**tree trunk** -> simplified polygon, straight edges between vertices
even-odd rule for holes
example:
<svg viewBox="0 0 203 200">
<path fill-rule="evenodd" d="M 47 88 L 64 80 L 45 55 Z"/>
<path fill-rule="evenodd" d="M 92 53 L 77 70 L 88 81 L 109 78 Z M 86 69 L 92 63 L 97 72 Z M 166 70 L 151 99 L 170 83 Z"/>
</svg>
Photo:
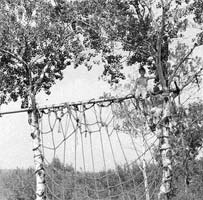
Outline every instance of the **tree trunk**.
<svg viewBox="0 0 203 200">
<path fill-rule="evenodd" d="M 148 179 L 146 171 L 146 162 L 144 158 L 143 160 L 142 171 L 144 179 L 145 193 L 146 200 L 150 200 L 149 190 Z"/>
<path fill-rule="evenodd" d="M 170 141 L 169 142 L 170 134 L 170 101 L 168 98 L 167 102 L 164 103 L 164 110 L 163 114 L 162 123 L 159 127 L 160 129 L 160 148 L 162 167 L 162 180 L 158 197 L 159 200 L 169 200 L 171 195 L 172 187 L 172 163 L 171 159 L 172 155 Z"/>
<path fill-rule="evenodd" d="M 31 101 L 32 111 L 28 112 L 29 122 L 29 123 L 31 127 L 31 136 L 33 140 L 33 144 L 34 162 L 35 166 L 36 184 L 36 200 L 44 200 L 46 199 L 45 190 L 45 177 L 44 162 L 44 158 L 42 153 L 41 140 L 41 134 L 39 128 L 39 115 L 38 111 L 36 107 L 35 95 L 30 95 Z"/>
<path fill-rule="evenodd" d="M 166 60 L 166 58 L 162 58 L 162 54 L 164 50 L 163 47 L 167 49 L 169 45 L 161 47 L 164 45 L 163 37 L 165 33 L 167 33 L 166 29 L 167 21 L 167 14 L 170 7 L 170 3 L 173 1 L 164 0 L 166 1 L 161 1 L 162 5 L 162 15 L 161 28 L 159 32 L 157 43 L 157 53 L 156 57 L 157 71 L 163 93 L 162 95 L 163 103 L 161 121 L 159 122 L 158 129 L 160 140 L 160 151 L 161 155 L 162 171 L 162 180 L 158 197 L 159 200 L 169 200 L 171 196 L 172 188 L 172 164 L 171 157 L 170 132 L 170 124 L 171 112 L 170 114 L 171 106 L 170 92 L 169 91 L 170 87 L 168 84 L 168 74 L 167 70 L 166 63 L 168 60 L 168 56 Z M 167 39 L 165 37 L 165 43 Z"/>
<path fill-rule="evenodd" d="M 141 133 L 142 135 L 142 142 L 144 149 L 142 153 L 143 157 L 144 156 L 142 160 L 142 166 L 140 168 L 142 172 L 144 180 L 144 188 L 146 200 L 150 200 L 149 187 L 147 174 L 146 169 L 146 161 L 145 156 L 146 156 L 145 154 L 146 150 L 148 147 L 146 145 L 145 141 L 144 134 L 148 132 L 147 131 L 146 128 L 144 128 Z M 146 123 L 145 125 L 147 125 Z"/>
</svg>

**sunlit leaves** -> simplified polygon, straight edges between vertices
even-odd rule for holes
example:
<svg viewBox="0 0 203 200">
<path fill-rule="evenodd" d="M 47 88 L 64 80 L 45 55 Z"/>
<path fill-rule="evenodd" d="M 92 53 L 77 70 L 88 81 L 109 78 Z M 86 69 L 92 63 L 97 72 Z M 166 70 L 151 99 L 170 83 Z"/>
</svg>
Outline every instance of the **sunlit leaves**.
<svg viewBox="0 0 203 200">
<path fill-rule="evenodd" d="M 201 0 L 195 0 L 192 7 L 191 8 L 194 12 L 195 17 L 194 18 L 194 19 L 196 22 L 201 24 L 202 22 L 203 24 L 203 1 Z"/>
<path fill-rule="evenodd" d="M 39 91 L 43 90 L 48 94 L 50 93 L 50 89 L 57 79 L 61 80 L 63 77 L 62 71 L 69 65 L 70 65 L 73 59 L 71 45 L 74 39 L 74 36 L 68 26 L 61 21 L 53 20 L 54 7 L 50 4 L 40 0 L 34 1 L 26 1 L 28 0 L 20 1 L 16 0 L 11 2 L 5 0 L 5 4 L 1 3 L 1 19 L 0 23 L 1 27 L 0 34 L 0 56 L 2 80 L 1 89 L 6 96 L 15 101 L 16 101 L 18 97 L 27 98 L 29 90 L 36 95 Z"/>
<path fill-rule="evenodd" d="M 175 120 L 175 125 L 173 128 L 173 136 L 174 154 L 174 158 L 177 159 L 177 162 L 186 162 L 189 160 L 194 160 L 197 156 L 202 146 L 203 136 L 202 132 L 203 128 L 203 118 L 202 114 L 203 106 L 202 102 L 196 102 L 198 103 L 193 103 L 188 106 L 188 108 L 180 108 L 178 114 L 177 118 Z"/>
<path fill-rule="evenodd" d="M 176 48 L 175 46 L 174 50 L 171 50 L 170 57 L 169 56 L 170 61 L 169 76 L 171 77 L 175 70 L 176 72 L 173 78 L 175 79 L 174 80 L 178 81 L 180 88 L 184 87 L 189 84 L 191 86 L 199 86 L 199 85 L 201 81 L 201 77 L 200 75 L 202 63 L 202 58 L 197 56 L 193 56 L 192 54 L 188 56 L 186 55 L 189 53 L 190 49 L 187 44 L 181 43 L 177 43 Z"/>
<path fill-rule="evenodd" d="M 161 21 L 162 17 L 156 14 L 151 13 L 152 9 L 148 4 L 150 2 L 136 1 L 114 1 L 116 0 L 109 1 L 102 1 L 76 1 L 66 5 L 66 10 L 75 10 L 75 19 L 70 22 L 72 27 L 75 32 L 79 29 L 81 30 L 84 37 L 84 46 L 89 49 L 94 49 L 99 55 L 101 52 L 102 60 L 103 61 L 108 63 L 106 54 L 114 54 L 114 48 L 118 48 L 115 45 L 112 49 L 111 43 L 120 43 L 122 51 L 126 51 L 131 52 L 130 56 L 126 59 L 128 65 L 132 65 L 136 63 L 143 65 L 148 65 L 151 73 L 156 73 L 157 63 L 156 64 L 157 54 L 157 43 L 161 28 Z M 169 75 L 168 71 L 172 70 L 168 64 L 168 57 L 170 53 L 169 46 L 174 38 L 179 38 L 179 32 L 185 31 L 188 25 L 188 21 L 186 17 L 191 11 L 186 7 L 190 2 L 181 1 L 173 2 L 172 7 L 169 7 L 164 17 L 165 22 L 163 34 L 163 40 L 161 46 L 161 57 L 163 66 L 163 70 L 165 78 Z M 70 18 L 69 14 L 63 15 L 61 13 L 61 19 L 65 21 L 65 20 Z M 103 74 L 111 74 L 112 70 L 111 69 L 111 64 L 108 64 L 104 71 L 105 73 L 107 68 L 109 69 L 108 73 Z M 152 58 L 153 62 L 149 62 L 149 58 Z M 79 56 L 79 59 L 83 59 L 84 57 Z M 162 9 L 162 5 L 160 4 L 160 10 Z M 111 82 L 116 82 L 113 78 Z M 115 77 L 113 73 L 111 78 Z M 65 10 L 64 5 L 62 10 Z M 122 65 L 121 61 L 119 65 Z M 114 69 L 113 64 L 112 69 Z"/>
</svg>

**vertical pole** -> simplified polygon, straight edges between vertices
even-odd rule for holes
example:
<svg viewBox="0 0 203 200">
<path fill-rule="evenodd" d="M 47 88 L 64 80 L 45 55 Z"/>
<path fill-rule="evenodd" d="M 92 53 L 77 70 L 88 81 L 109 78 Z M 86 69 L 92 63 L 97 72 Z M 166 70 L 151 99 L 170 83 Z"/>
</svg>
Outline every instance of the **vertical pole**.
<svg viewBox="0 0 203 200">
<path fill-rule="evenodd" d="M 38 111 L 36 107 L 35 95 L 30 95 L 31 101 L 32 111 L 28 113 L 28 117 L 29 117 L 28 121 L 31 127 L 31 136 L 33 140 L 33 145 L 34 163 L 35 167 L 36 183 L 36 200 L 44 200 L 46 199 L 45 188 L 45 178 L 44 161 L 41 144 L 41 140 L 39 126 L 39 115 Z"/>
</svg>

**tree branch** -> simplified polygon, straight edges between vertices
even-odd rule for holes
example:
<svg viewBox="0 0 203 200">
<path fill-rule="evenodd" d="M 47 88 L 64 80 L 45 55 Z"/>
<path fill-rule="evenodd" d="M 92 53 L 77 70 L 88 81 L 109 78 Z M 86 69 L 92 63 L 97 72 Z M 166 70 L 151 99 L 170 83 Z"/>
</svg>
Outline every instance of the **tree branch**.
<svg viewBox="0 0 203 200">
<path fill-rule="evenodd" d="M 176 73 L 178 70 L 188 57 L 193 51 L 196 47 L 196 44 L 194 44 L 194 45 L 191 49 L 186 55 L 185 58 L 184 56 L 174 70 L 172 75 L 171 76 L 169 80 L 169 85 L 170 85 L 172 81 L 176 74 Z"/>
<path fill-rule="evenodd" d="M 9 54 L 10 55 L 14 58 L 16 59 L 24 65 L 27 66 L 27 63 L 19 56 L 15 54 L 1 48 L 0 47 L 0 52 Z"/>
<path fill-rule="evenodd" d="M 143 0 L 142 3 L 143 3 L 146 8 L 147 6 L 147 8 L 149 12 L 149 16 L 150 15 L 152 20 L 154 20 L 154 14 L 152 10 L 152 5 L 149 1 L 148 4 L 146 0 Z M 149 2 L 150 5 L 148 5 Z"/>
<path fill-rule="evenodd" d="M 40 78 L 35 82 L 34 87 L 34 91 L 33 91 L 35 95 L 38 89 L 38 85 L 42 83 L 43 81 L 43 77 L 44 79 L 45 74 L 50 66 L 51 65 L 47 64 L 42 71 L 40 75 Z"/>
<path fill-rule="evenodd" d="M 201 73 L 202 70 L 203 72 L 203 66 L 201 69 L 188 79 L 188 80 L 185 84 L 185 86 L 184 84 L 180 90 L 181 91 L 190 84 L 199 73 Z"/>
<path fill-rule="evenodd" d="M 23 60 L 20 56 L 10 52 L 4 49 L 0 48 L 0 52 L 9 54 L 10 55 L 14 58 L 16 59 L 21 63 L 22 63 L 25 68 L 25 71 L 26 69 L 28 79 L 32 78 L 30 76 L 30 70 L 27 63 Z"/>
<path fill-rule="evenodd" d="M 164 77 L 163 72 L 161 60 L 161 47 L 164 30 L 165 22 L 165 15 L 166 9 L 165 11 L 164 4 L 163 6 L 162 16 L 161 29 L 159 33 L 159 36 L 157 42 L 157 67 L 158 75 L 160 79 L 161 84 L 163 88 L 163 90 L 166 90 L 166 81 Z M 163 4 L 163 1 L 162 3 Z"/>
</svg>

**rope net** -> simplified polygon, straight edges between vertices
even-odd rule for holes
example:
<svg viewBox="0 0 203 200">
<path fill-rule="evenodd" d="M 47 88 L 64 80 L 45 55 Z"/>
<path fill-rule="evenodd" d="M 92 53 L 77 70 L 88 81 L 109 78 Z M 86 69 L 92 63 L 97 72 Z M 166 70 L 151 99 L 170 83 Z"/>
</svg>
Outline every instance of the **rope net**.
<svg viewBox="0 0 203 200">
<path fill-rule="evenodd" d="M 127 98 L 120 100 L 111 100 L 102 102 L 91 102 L 72 105 L 67 104 L 61 107 L 40 110 L 40 125 L 42 149 L 45 165 L 47 199 L 54 200 L 66 200 L 64 199 L 85 200 L 97 199 L 104 200 L 116 199 L 129 200 L 148 200 L 157 199 L 157 194 L 161 183 L 161 167 L 155 160 L 155 152 L 159 144 L 157 136 L 147 128 L 147 117 L 137 105 L 135 98 Z"/>
</svg>

